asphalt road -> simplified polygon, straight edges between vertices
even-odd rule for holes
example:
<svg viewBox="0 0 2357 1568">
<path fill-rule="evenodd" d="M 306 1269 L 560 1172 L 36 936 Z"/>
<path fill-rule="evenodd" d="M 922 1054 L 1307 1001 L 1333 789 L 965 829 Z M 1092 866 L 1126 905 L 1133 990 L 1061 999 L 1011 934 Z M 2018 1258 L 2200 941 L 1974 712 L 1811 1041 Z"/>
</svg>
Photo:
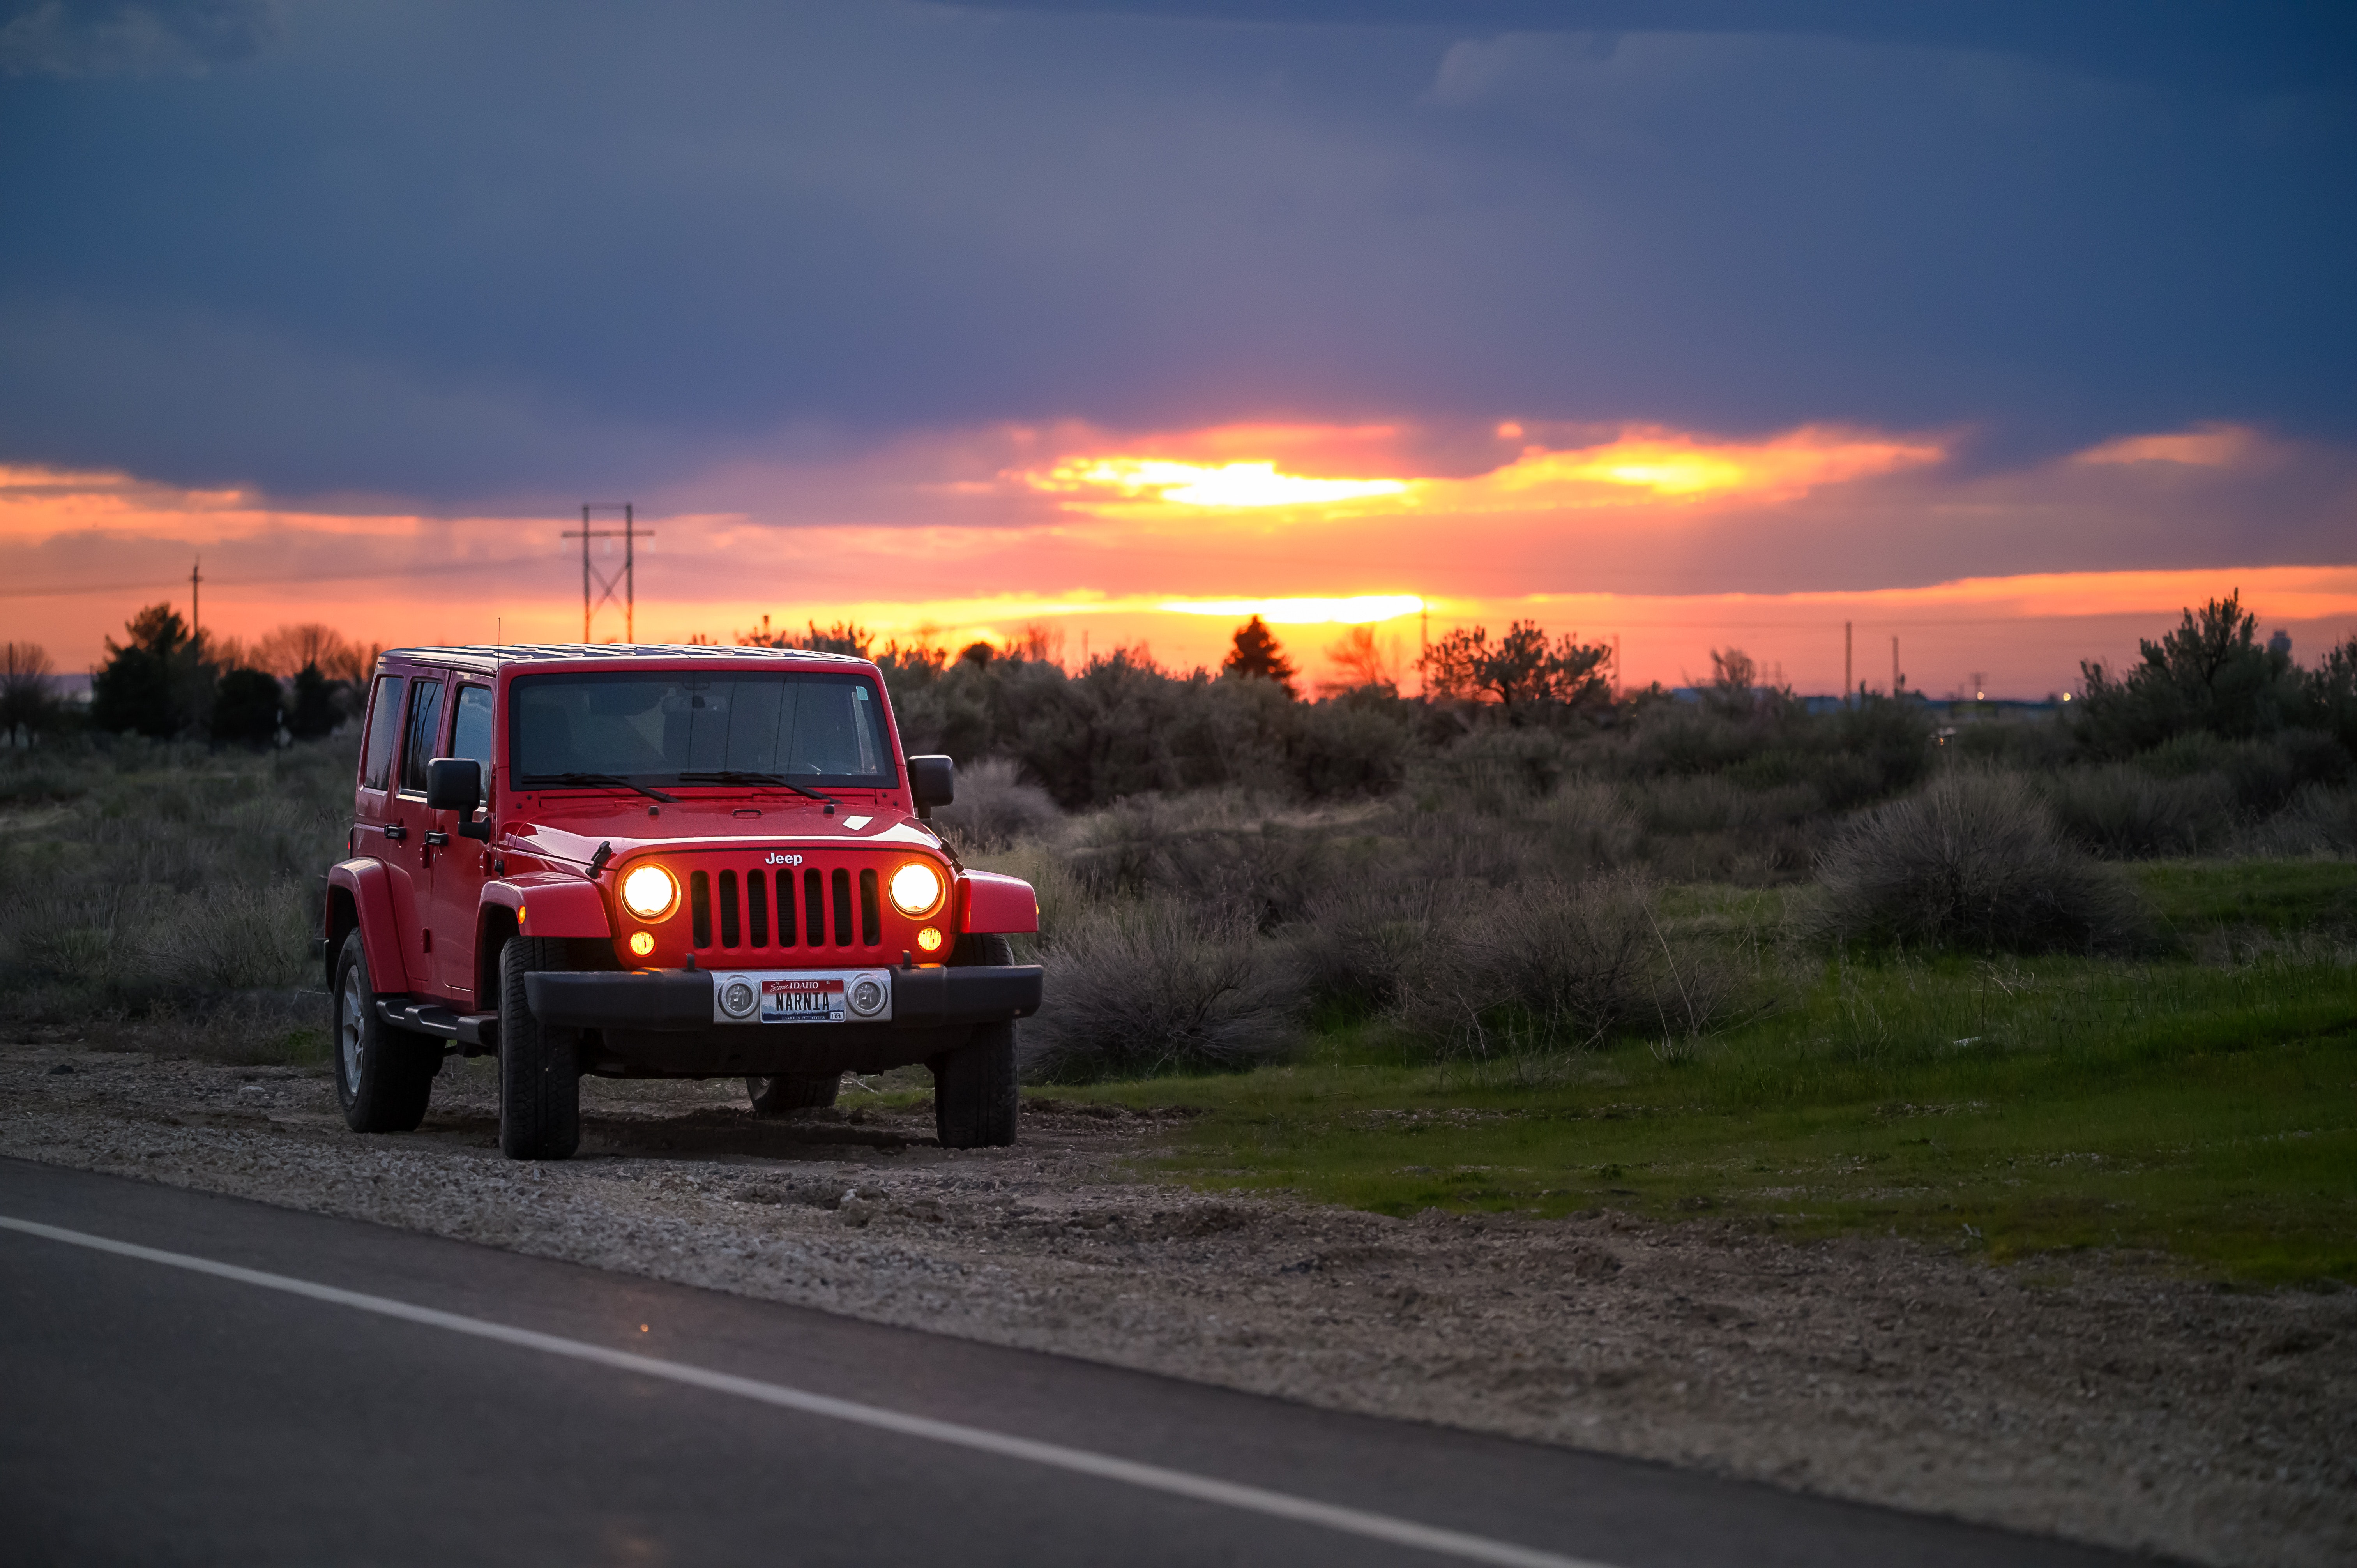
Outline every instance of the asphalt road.
<svg viewBox="0 0 2357 1568">
<path fill-rule="evenodd" d="M 1272 1564 L 1583 1563 L 1633 1568 L 1840 1563 L 2060 1565 L 2126 1561 L 2087 1549 L 1571 1451 L 1361 1417 L 586 1269 L 360 1223 L 12 1161 L 0 1161 L 0 1552 L 6 1563 Z"/>
</svg>

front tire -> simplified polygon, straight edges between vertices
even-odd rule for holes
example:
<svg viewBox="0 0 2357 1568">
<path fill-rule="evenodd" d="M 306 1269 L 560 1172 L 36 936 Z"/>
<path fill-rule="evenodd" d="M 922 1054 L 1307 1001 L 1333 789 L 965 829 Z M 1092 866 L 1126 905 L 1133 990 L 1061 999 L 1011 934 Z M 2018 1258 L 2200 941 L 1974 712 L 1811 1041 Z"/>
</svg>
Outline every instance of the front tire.
<svg viewBox="0 0 2357 1568">
<path fill-rule="evenodd" d="M 942 1147 L 955 1149 L 1012 1145 L 1016 1142 L 1019 1097 L 1016 1070 L 1016 1031 L 1012 1021 L 976 1026 L 968 1044 L 933 1058 L 937 1135 Z"/>
<path fill-rule="evenodd" d="M 763 1118 L 780 1117 L 793 1111 L 830 1108 L 835 1104 L 840 1088 L 841 1073 L 821 1076 L 792 1075 L 747 1078 L 746 1082 L 754 1115 Z"/>
<path fill-rule="evenodd" d="M 500 953 L 501 1001 L 499 1033 L 500 1132 L 501 1151 L 511 1159 L 564 1159 L 577 1150 L 580 1135 L 577 1030 L 542 1024 L 532 1013 L 523 980 L 528 972 L 565 969 L 564 944 L 558 940 L 515 937 L 507 941 Z"/>
<path fill-rule="evenodd" d="M 976 1026 L 967 1044 L 933 1058 L 937 1136 L 944 1148 L 1000 1147 L 1016 1144 L 1019 1098 L 1017 1072 L 1017 1029 L 1012 1020 Z M 952 966 L 1004 966 L 1014 962 L 1012 944 L 1004 934 L 966 934 L 958 940 L 950 961 Z"/>
<path fill-rule="evenodd" d="M 361 933 L 356 929 L 349 934 L 338 958 L 334 993 L 336 1074 L 339 1101 L 349 1127 L 359 1133 L 411 1132 L 421 1123 L 442 1058 L 440 1042 L 387 1026 L 379 1015 Z"/>
</svg>

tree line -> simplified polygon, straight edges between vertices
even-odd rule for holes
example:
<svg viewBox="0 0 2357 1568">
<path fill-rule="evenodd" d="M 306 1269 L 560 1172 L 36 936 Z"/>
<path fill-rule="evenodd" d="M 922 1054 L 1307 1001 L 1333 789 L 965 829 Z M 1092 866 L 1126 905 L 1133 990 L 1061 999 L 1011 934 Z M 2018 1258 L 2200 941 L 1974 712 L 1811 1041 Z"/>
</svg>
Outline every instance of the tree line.
<svg viewBox="0 0 2357 1568">
<path fill-rule="evenodd" d="M 1449 628 L 1410 661 L 1383 649 L 1371 628 L 1351 628 L 1323 651 L 1335 674 L 1307 693 L 1293 658 L 1257 615 L 1237 628 L 1218 670 L 1168 671 L 1143 648 L 1117 648 L 1069 669 L 1056 631 L 1035 626 L 1001 643 L 976 641 L 955 652 L 928 640 L 885 640 L 852 623 L 736 632 L 738 645 L 809 648 L 874 658 L 884 674 L 909 746 L 960 757 L 1007 757 L 1070 809 L 1142 793 L 1232 784 L 1290 788 L 1312 798 L 1383 793 L 1403 782 L 1412 759 L 1484 732 L 1539 731 L 1560 736 L 1629 735 L 1651 725 L 1648 751 L 1680 771 L 1781 751 L 1873 751 L 1877 778 L 1898 782 L 1897 754 L 1929 741 L 1919 699 L 1873 699 L 1870 717 L 1817 725 L 1788 687 L 1765 683 L 1740 649 L 1713 650 L 1711 679 L 1685 703 L 1657 684 L 1631 690 L 1618 684 L 1611 647 L 1518 620 L 1495 636 L 1480 625 Z M 2327 650 L 2309 667 L 2256 638 L 2255 619 L 2232 593 L 2194 608 L 2122 670 L 2090 662 L 2056 739 L 2070 756 L 2092 761 L 2127 758 L 2199 733 L 2232 742 L 2276 736 L 2330 749 L 2316 764 L 2337 775 L 2357 751 L 2357 637 Z M 327 734 L 351 714 L 377 653 L 319 624 L 285 626 L 253 642 L 193 634 L 175 610 L 159 603 L 134 616 L 95 674 L 86 723 L 96 730 L 254 745 Z M 19 741 L 69 725 L 46 655 L 34 644 L 7 643 L 0 673 L 0 730 Z M 1675 708 L 1694 720 L 1665 727 L 1648 717 Z M 1420 676 L 1416 696 L 1401 694 L 1407 670 Z"/>
<path fill-rule="evenodd" d="M 86 725 L 98 732 L 254 746 L 323 736 L 352 714 L 380 648 L 354 643 L 334 628 L 316 622 L 284 626 L 252 642 L 195 632 L 168 603 L 145 607 L 125 623 L 124 640 L 105 639 L 105 657 L 93 674 L 88 711 L 70 708 L 58 694 L 54 663 L 38 643 L 9 642 L 0 653 L 0 736 L 17 746 Z"/>
</svg>

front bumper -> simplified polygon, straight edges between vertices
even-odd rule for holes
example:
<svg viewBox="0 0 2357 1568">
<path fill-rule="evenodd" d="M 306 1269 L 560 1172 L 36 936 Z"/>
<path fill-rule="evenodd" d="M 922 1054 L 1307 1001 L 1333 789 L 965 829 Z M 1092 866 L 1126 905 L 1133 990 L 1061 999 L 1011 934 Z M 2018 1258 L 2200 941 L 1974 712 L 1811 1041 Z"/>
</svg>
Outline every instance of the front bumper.
<svg viewBox="0 0 2357 1568">
<path fill-rule="evenodd" d="M 586 972 L 548 971 L 524 976 L 526 996 L 535 1018 L 555 1026 L 657 1033 L 699 1033 L 717 1028 L 781 1032 L 841 1028 L 846 1026 L 814 1023 L 772 1024 L 716 1022 L 716 988 L 722 976 L 711 971 Z M 888 1020 L 866 1026 L 898 1030 L 1000 1022 L 1031 1015 L 1040 1005 L 1044 971 L 1037 965 L 912 967 L 877 972 L 889 976 Z"/>
</svg>

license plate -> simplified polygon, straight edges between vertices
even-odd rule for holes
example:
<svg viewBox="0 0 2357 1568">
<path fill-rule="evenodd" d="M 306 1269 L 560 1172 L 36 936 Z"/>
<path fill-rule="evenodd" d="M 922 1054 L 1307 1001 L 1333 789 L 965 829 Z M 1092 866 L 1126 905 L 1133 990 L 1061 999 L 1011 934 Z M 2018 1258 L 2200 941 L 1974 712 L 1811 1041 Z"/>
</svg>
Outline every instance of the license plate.
<svg viewBox="0 0 2357 1568">
<path fill-rule="evenodd" d="M 768 979 L 762 980 L 759 1017 L 762 1023 L 844 1022 L 846 1016 L 845 983 L 839 979 Z"/>
</svg>

